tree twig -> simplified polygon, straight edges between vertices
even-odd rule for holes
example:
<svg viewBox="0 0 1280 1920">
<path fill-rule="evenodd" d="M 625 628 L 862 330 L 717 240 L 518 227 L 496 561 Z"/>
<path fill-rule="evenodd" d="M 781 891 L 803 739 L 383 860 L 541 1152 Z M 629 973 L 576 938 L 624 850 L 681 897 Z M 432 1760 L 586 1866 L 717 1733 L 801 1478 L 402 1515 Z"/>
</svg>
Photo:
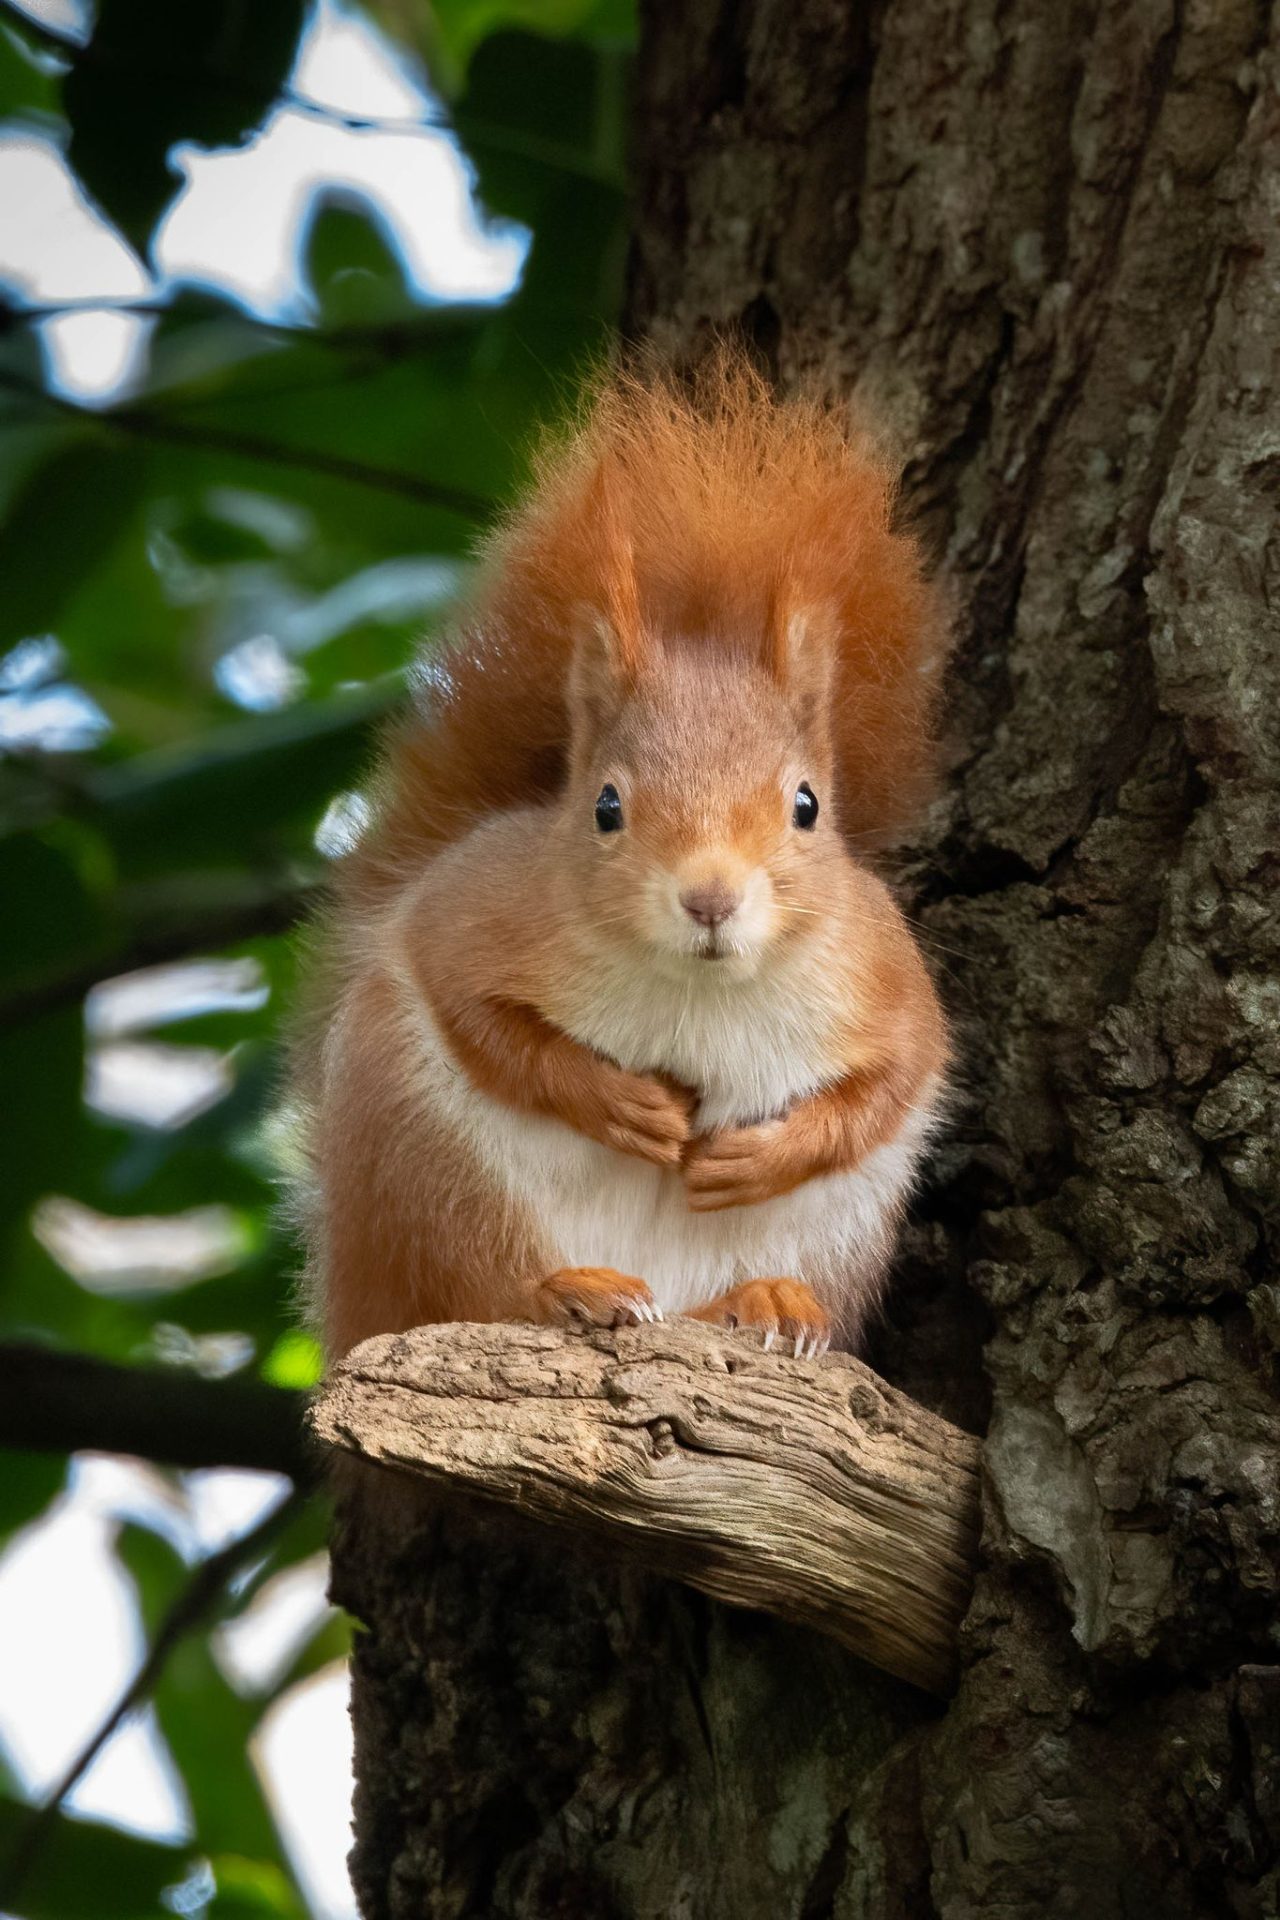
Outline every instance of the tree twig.
<svg viewBox="0 0 1280 1920">
<path fill-rule="evenodd" d="M 459 302 L 444 308 L 423 307 L 394 319 L 327 326 L 303 321 L 277 320 L 227 304 L 224 311 L 211 310 L 211 320 L 226 318 L 262 334 L 266 340 L 283 339 L 329 350 L 374 349 L 382 353 L 403 353 L 407 348 L 463 340 L 493 315 L 493 310 Z M 174 315 L 174 303 L 167 292 L 148 298 L 91 295 L 47 301 L 0 299 L 0 321 L 28 325 L 89 313 L 162 320 Z M 168 398 L 189 405 L 202 403 L 204 394 L 170 386 L 166 391 Z M 53 398 L 42 385 L 33 389 L 39 399 Z M 273 387 L 268 397 L 291 390 Z"/>
<path fill-rule="evenodd" d="M 106 1718 L 71 1763 L 46 1800 L 33 1812 L 0 1874 L 0 1912 L 20 1909 L 22 1888 L 62 1806 L 122 1722 L 152 1691 L 177 1643 L 204 1623 L 239 1570 L 263 1553 L 302 1506 L 307 1496 L 296 1490 L 277 1502 L 257 1525 L 199 1564 L 160 1622 L 143 1661 Z"/>
<path fill-rule="evenodd" d="M 492 501 L 468 491 L 441 484 L 401 470 L 390 469 L 316 448 L 303 448 L 238 430 L 180 420 L 143 405 L 90 409 L 44 390 L 39 385 L 9 371 L 1 371 L 0 388 L 17 393 L 93 427 L 155 442 L 219 453 L 334 479 L 432 506 L 468 520 L 485 519 L 492 510 Z"/>
</svg>

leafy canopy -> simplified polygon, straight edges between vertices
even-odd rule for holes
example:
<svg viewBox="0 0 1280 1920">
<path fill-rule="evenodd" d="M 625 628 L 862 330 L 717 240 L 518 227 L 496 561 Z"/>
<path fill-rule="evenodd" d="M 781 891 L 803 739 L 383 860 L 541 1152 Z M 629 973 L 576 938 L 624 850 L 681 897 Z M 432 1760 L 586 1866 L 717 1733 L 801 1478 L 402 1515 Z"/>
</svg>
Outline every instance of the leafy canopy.
<svg viewBox="0 0 1280 1920">
<path fill-rule="evenodd" d="M 470 160 L 482 213 L 527 226 L 532 245 L 518 290 L 506 303 L 463 305 L 424 301 L 368 205 L 336 193 L 312 208 L 299 264 L 308 301 L 288 323 L 267 324 L 215 289 L 163 285 L 133 304 L 151 327 L 144 375 L 127 394 L 96 408 L 56 389 L 44 347 L 52 314 L 0 259 L 0 580 L 0 1093 L 12 1124 L 0 1166 L 0 1341 L 37 1341 L 107 1361 L 174 1366 L 296 1389 L 315 1378 L 317 1352 L 292 1311 L 294 1254 L 276 1221 L 278 1032 L 295 973 L 291 928 L 324 870 L 316 833 L 336 797 L 359 785 L 376 721 L 399 699 L 410 651 L 444 621 L 479 526 L 518 482 L 534 422 L 555 410 L 616 314 L 624 239 L 623 106 L 631 21 L 625 0 L 383 0 L 365 13 L 431 75 L 437 104 L 426 115 L 453 125 Z M 83 44 L 35 22 L 15 0 L 0 0 L 0 165 L 13 137 L 56 143 L 92 206 L 150 273 L 155 235 L 183 185 L 174 150 L 242 147 L 281 108 L 327 113 L 299 99 L 292 75 L 310 13 L 303 0 L 99 0 Z M 34 1920 L 177 1911 L 284 1917 L 306 1910 L 247 1749 L 273 1699 L 342 1652 L 341 1626 L 324 1621 L 273 1685 L 246 1698 L 219 1666 L 211 1631 L 277 1572 L 322 1548 L 325 1516 L 314 1504 L 218 1600 L 162 1667 L 153 1702 L 192 1811 L 191 1842 L 165 1847 L 60 1813 L 43 1836 L 11 1909 Z M 235 961 L 243 992 L 156 1002 L 117 1032 L 99 984 L 146 965 Z M 209 1074 L 196 1110 L 149 1123 L 110 1093 L 126 1049 Z M 154 1530 L 122 1526 L 116 1551 L 152 1631 L 192 1573 Z M 67 1457 L 25 1449 L 0 1462 L 0 1546 L 47 1510 L 65 1481 Z M 118 1237 L 131 1223 L 213 1221 L 223 1233 L 202 1264 L 165 1274 Z M 14 1790 L 0 1804 L 0 1883 L 27 1818 Z M 105 1244 L 127 1247 L 111 1275 L 100 1270 Z"/>
</svg>

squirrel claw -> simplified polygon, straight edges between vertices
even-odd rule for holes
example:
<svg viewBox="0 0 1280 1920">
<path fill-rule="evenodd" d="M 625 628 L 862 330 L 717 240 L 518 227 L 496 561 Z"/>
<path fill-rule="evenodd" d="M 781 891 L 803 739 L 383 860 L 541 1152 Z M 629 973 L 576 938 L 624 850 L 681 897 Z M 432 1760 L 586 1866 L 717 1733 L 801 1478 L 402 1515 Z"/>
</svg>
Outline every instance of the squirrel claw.
<svg viewBox="0 0 1280 1920">
<path fill-rule="evenodd" d="M 577 1267 L 561 1269 L 544 1279 L 537 1291 L 537 1307 L 534 1317 L 545 1323 L 583 1327 L 614 1327 L 651 1322 L 658 1311 L 644 1280 L 606 1268 Z"/>
<path fill-rule="evenodd" d="M 744 1282 L 695 1311 L 694 1317 L 729 1327 L 755 1327 L 762 1333 L 762 1350 L 769 1352 L 780 1339 L 779 1351 L 799 1359 L 817 1359 L 829 1349 L 831 1334 L 830 1322 L 820 1303 L 807 1286 L 798 1280 L 779 1278 Z"/>
</svg>

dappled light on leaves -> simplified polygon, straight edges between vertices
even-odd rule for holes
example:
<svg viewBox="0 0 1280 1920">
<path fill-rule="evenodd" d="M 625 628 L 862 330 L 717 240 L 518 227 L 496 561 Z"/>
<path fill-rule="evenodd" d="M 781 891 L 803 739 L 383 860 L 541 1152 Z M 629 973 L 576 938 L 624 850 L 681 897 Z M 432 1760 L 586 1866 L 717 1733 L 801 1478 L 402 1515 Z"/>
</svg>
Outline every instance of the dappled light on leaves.
<svg viewBox="0 0 1280 1920">
<path fill-rule="evenodd" d="M 93 1363 L 69 1382 L 58 1418 L 162 1452 L 170 1434 L 217 1460 L 226 1434 L 304 1477 L 279 1435 L 320 1372 L 319 1348 L 300 1320 L 277 1179 L 295 1136 L 277 1093 L 298 919 L 363 824 L 372 733 L 406 698 L 411 653 L 440 634 L 468 580 L 476 536 L 518 483 L 534 424 L 556 410 L 617 312 L 624 212 L 617 81 L 631 22 L 617 6 L 442 3 L 430 45 L 399 8 L 105 0 L 97 6 L 0 7 L 0 346 L 0 1083 L 13 1124 L 0 1169 L 0 1337 L 9 1352 Z M 0 1804 L 0 1907 L 34 1920 L 112 1914 L 347 1916 L 344 1624 L 321 1600 L 325 1512 L 313 1496 L 271 1527 L 278 1478 L 212 1520 L 199 1474 L 120 1465 L 108 1494 L 58 1452 L 6 1454 L 0 1479 L 0 1643 L 14 1645 L 47 1580 L 69 1596 L 48 1637 L 78 1634 L 101 1682 L 38 1752 L 26 1737 L 47 1672 L 0 1690 L 0 1739 L 14 1775 Z M 25 1803 L 56 1793 L 151 1647 L 141 1695 L 40 1824 Z M 324 1803 L 326 1850 L 307 1838 L 305 1808 Z M 181 1417 L 151 1398 L 157 1381 L 181 1384 Z M 9 1419 L 51 1419 L 47 1393 L 12 1410 Z"/>
</svg>

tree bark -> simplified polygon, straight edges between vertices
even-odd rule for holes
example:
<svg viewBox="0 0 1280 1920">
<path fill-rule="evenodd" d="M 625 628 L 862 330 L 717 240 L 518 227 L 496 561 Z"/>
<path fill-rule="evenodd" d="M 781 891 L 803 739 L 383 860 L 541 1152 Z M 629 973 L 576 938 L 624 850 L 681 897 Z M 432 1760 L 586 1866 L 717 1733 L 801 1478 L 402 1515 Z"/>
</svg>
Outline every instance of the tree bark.
<svg viewBox="0 0 1280 1920">
<path fill-rule="evenodd" d="M 985 1436 L 983 1565 L 963 1640 L 960 1690 L 942 1714 L 818 1638 L 586 1560 L 478 1514 L 378 1544 L 374 1508 L 349 1503 L 338 1590 L 375 1626 L 357 1653 L 358 1882 L 368 1915 L 844 1920 L 1108 1920 L 1150 1911 L 1173 1920 L 1273 1920 L 1280 1906 L 1280 1670 L 1277 1637 L 1280 1478 L 1275 1369 L 1280 1303 L 1272 1262 L 1280 1213 L 1280 799 L 1280 319 L 1280 15 L 1255 1 L 784 0 L 663 8 L 649 0 L 641 35 L 630 327 L 686 353 L 715 326 L 743 328 L 784 387 L 816 374 L 889 423 L 905 454 L 904 494 L 954 588 L 958 643 L 947 712 L 951 781 L 906 877 L 959 1032 L 965 1099 L 910 1237 L 873 1364 L 924 1404 Z"/>
</svg>

